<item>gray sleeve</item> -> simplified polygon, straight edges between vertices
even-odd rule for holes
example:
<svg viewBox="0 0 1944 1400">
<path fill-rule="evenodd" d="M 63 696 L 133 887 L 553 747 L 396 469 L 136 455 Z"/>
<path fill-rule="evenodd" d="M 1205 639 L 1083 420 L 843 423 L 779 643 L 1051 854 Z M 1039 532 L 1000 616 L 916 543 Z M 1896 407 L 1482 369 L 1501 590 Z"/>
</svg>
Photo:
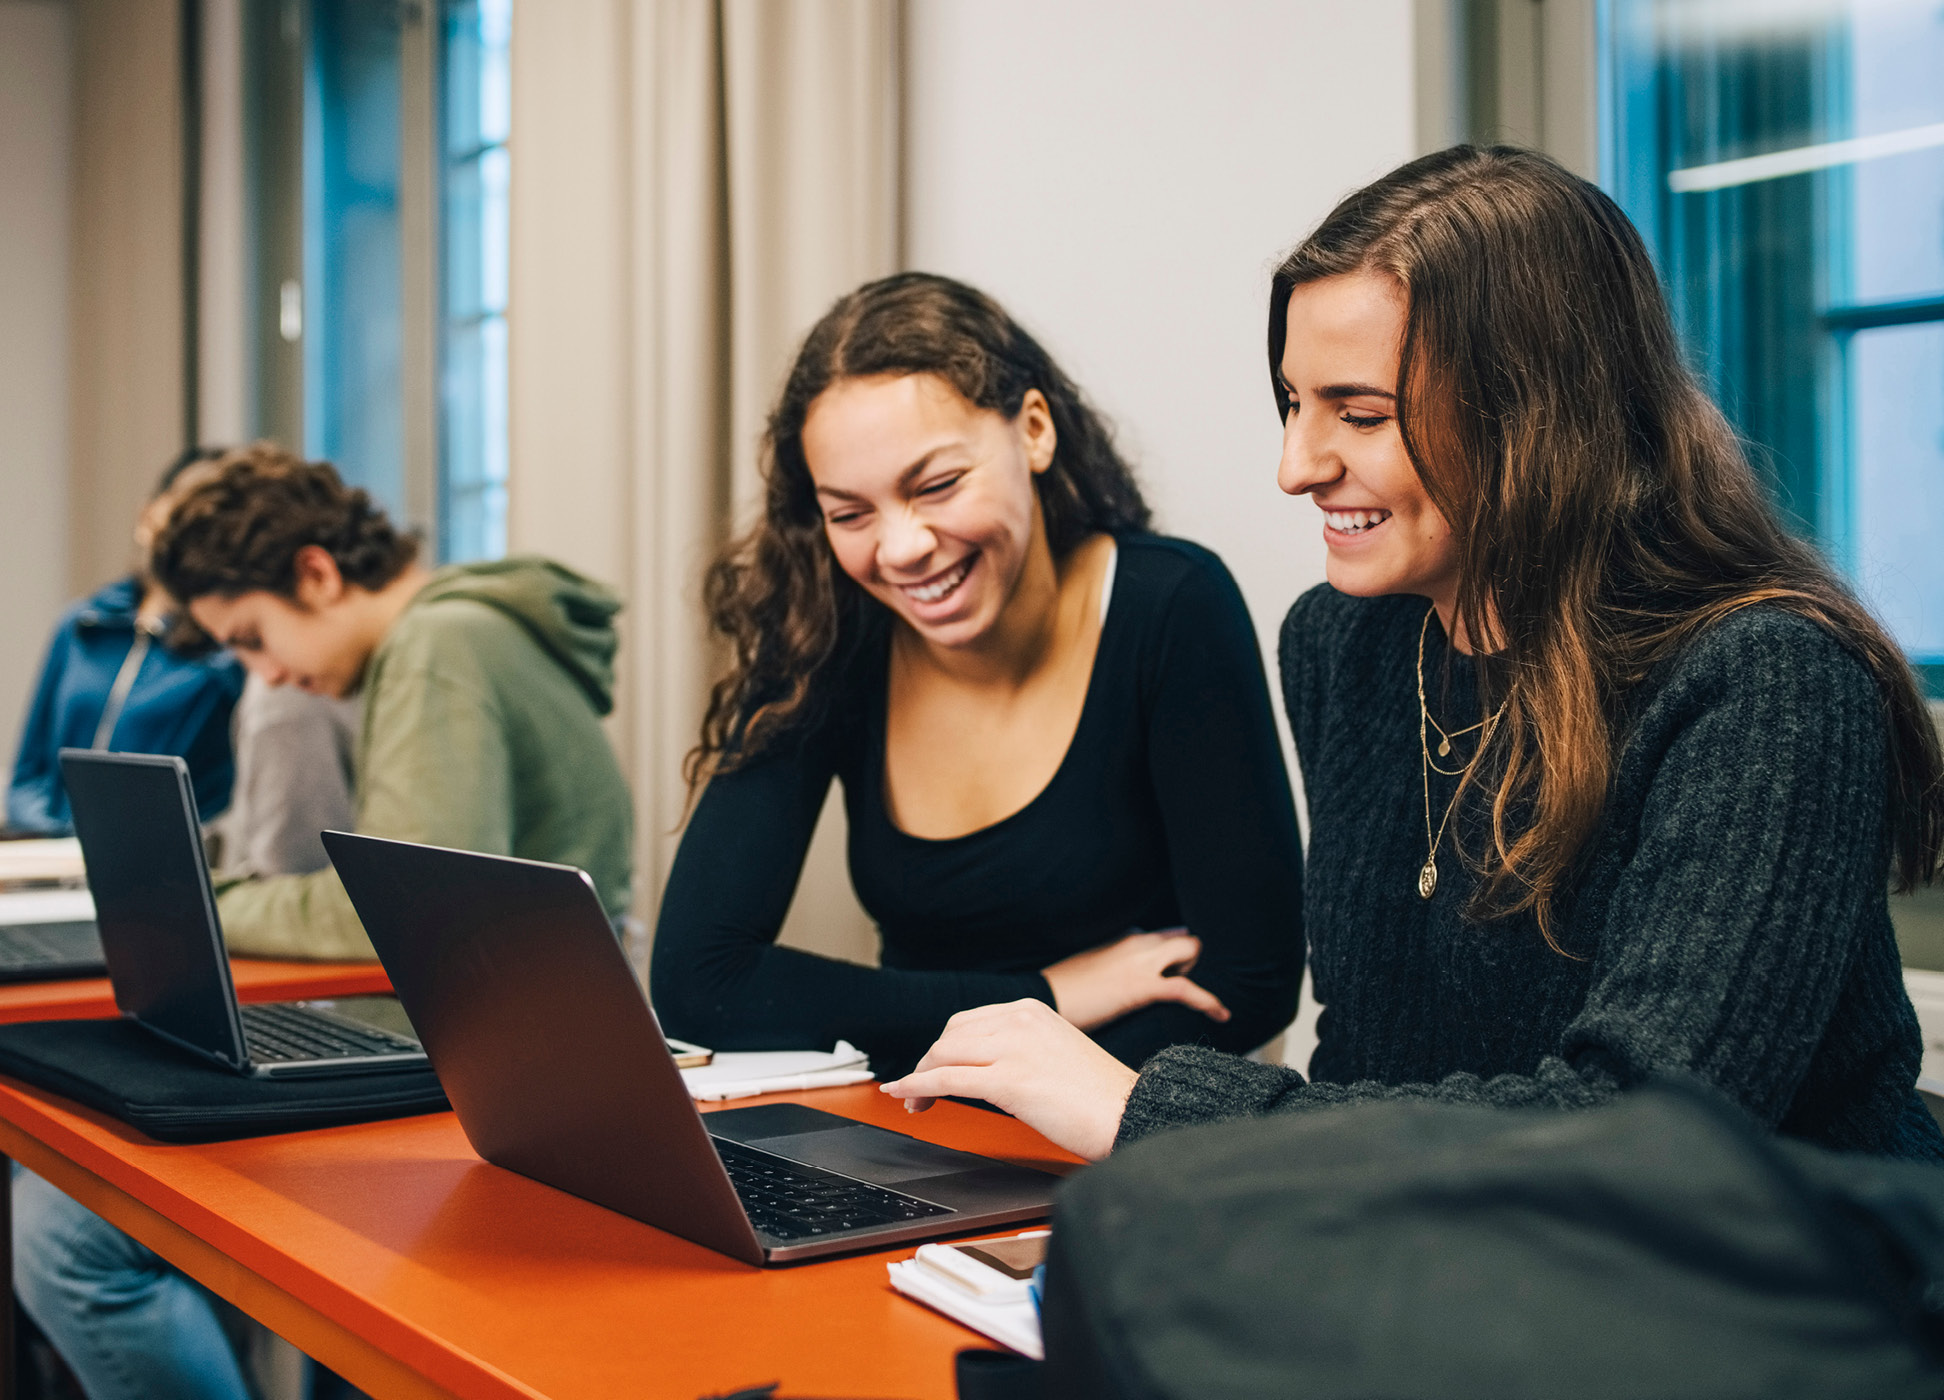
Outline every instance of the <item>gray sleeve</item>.
<svg viewBox="0 0 1944 1400">
<path fill-rule="evenodd" d="M 289 687 L 271 688 L 251 677 L 237 708 L 235 794 L 227 824 L 226 875 L 272 876 L 310 873 L 330 864 L 318 835 L 327 828 L 348 829 L 354 827 L 354 756 L 360 720 L 359 703 L 306 694 Z"/>
<path fill-rule="evenodd" d="M 1123 1114 L 1120 1144 L 1168 1126 L 1385 1099 L 1414 1099 L 1508 1107 L 1586 1108 L 1661 1075 L 1692 1076 L 1712 1085 L 1771 1127 L 1781 1124 L 1828 1035 L 1844 982 L 1884 895 L 1887 845 L 1883 828 L 1886 744 L 1879 693 L 1861 666 L 1812 623 L 1751 617 L 1721 626 L 1695 646 L 1640 727 L 1652 734 L 1653 775 L 1637 808 L 1607 819 L 1634 823 L 1634 843 L 1603 913 L 1587 999 L 1564 1029 L 1558 1048 L 1525 1074 L 1450 1074 L 1435 1083 L 1312 1083 L 1292 1070 L 1240 1061 L 1196 1046 L 1173 1046 L 1149 1060 Z M 1897 987 L 1887 999 L 1886 1019 L 1909 1014 Z"/>
<path fill-rule="evenodd" d="M 1284 1066 L 1260 1063 L 1198 1045 L 1173 1045 L 1148 1060 L 1124 1110 L 1115 1145 L 1117 1149 L 1163 1129 L 1283 1112 L 1342 1106 L 1373 1101 L 1422 1099 L 1495 1107 L 1591 1108 L 1619 1093 L 1621 1082 L 1601 1066 L 1572 1064 L 1548 1055 L 1531 1075 L 1499 1075 L 1488 1080 L 1469 1073 L 1452 1074 L 1436 1084 L 1317 1083 Z"/>
</svg>

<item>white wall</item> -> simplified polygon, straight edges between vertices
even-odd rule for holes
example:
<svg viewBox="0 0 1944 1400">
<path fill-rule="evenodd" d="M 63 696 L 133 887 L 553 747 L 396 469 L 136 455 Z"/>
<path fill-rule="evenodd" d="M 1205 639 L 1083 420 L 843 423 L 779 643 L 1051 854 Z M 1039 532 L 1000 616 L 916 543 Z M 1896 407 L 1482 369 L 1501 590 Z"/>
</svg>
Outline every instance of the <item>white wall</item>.
<svg viewBox="0 0 1944 1400">
<path fill-rule="evenodd" d="M 1410 0 L 1367 0 L 1348 21 L 1343 6 L 1316 0 L 1231 0 L 1193 7 L 1166 0 L 915 0 L 909 12 L 907 264 L 967 279 L 999 298 L 1113 419 L 1166 529 L 1216 549 L 1240 581 L 1272 664 L 1275 629 L 1291 600 L 1324 576 L 1320 522 L 1313 506 L 1281 496 L 1273 483 L 1281 435 L 1269 394 L 1265 349 L 1266 289 L 1274 262 L 1344 193 L 1415 154 L 1413 36 Z"/>
<path fill-rule="evenodd" d="M 1290 601 L 1324 577 L 1320 522 L 1313 506 L 1281 496 L 1274 483 L 1281 431 L 1271 405 L 1265 347 L 1267 285 L 1274 262 L 1345 193 L 1417 153 L 1416 63 L 1412 0 L 1366 0 L 1354 13 L 1322 0 L 1231 0 L 1189 7 L 1166 0 L 915 0 L 908 9 L 907 265 L 967 279 L 999 298 L 1113 419 L 1165 531 L 1194 539 L 1218 551 L 1237 578 L 1254 616 L 1274 688 L 1274 633 Z M 1316 1006 L 1306 987 L 1303 1007 L 1280 1052 L 1300 1068 L 1314 1049 Z"/>
<path fill-rule="evenodd" d="M 0 328 L 0 574 L 0 747 L 9 770 L 20 723 L 50 627 L 67 595 L 68 316 L 71 111 L 71 42 L 69 9 L 65 4 L 0 1 Z"/>
</svg>

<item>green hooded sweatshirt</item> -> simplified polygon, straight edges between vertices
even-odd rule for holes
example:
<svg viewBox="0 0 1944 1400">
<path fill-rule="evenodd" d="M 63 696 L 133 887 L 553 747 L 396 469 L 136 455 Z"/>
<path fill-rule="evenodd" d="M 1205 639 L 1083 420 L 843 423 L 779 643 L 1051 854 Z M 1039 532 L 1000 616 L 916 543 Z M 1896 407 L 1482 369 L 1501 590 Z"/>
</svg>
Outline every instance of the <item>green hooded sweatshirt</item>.
<svg viewBox="0 0 1944 1400">
<path fill-rule="evenodd" d="M 371 835 L 579 866 L 591 875 L 611 918 L 627 912 L 631 893 L 632 807 L 628 789 L 599 720 L 612 709 L 618 599 L 607 589 L 549 560 L 527 557 L 440 569 L 402 612 L 367 663 L 361 686 L 366 701 L 357 761 L 357 831 Z M 374 951 L 334 871 L 240 882 L 220 892 L 219 910 L 230 951 L 244 955 L 327 959 L 371 957 Z"/>
</svg>

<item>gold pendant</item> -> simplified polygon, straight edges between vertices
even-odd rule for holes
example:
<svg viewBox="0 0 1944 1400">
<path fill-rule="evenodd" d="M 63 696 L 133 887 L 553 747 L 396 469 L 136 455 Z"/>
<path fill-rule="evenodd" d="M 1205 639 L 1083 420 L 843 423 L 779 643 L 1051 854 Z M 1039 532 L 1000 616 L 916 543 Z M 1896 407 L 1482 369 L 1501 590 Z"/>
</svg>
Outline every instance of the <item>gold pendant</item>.
<svg viewBox="0 0 1944 1400">
<path fill-rule="evenodd" d="M 1434 858 L 1429 858 L 1419 872 L 1417 886 L 1421 898 L 1429 900 L 1437 889 L 1438 874 Z"/>
<path fill-rule="evenodd" d="M 1446 738 L 1441 740 L 1438 750 L 1439 756 L 1449 756 L 1451 750 L 1450 739 Z"/>
</svg>

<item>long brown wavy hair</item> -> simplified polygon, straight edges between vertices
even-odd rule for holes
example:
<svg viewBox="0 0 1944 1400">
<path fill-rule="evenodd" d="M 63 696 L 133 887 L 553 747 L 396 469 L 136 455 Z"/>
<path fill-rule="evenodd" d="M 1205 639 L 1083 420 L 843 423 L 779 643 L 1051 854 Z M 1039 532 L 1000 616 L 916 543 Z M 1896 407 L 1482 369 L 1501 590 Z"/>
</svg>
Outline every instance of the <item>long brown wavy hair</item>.
<svg viewBox="0 0 1944 1400">
<path fill-rule="evenodd" d="M 698 743 L 687 759 L 690 784 L 746 761 L 819 712 L 832 657 L 849 652 L 887 613 L 842 571 L 830 549 L 802 442 L 804 424 L 814 400 L 840 380 L 886 375 L 935 374 L 974 406 L 1014 419 L 1031 389 L 1045 397 L 1056 432 L 1055 458 L 1034 480 L 1047 540 L 1057 562 L 1089 535 L 1144 530 L 1151 516 L 1130 468 L 1118 453 L 1107 425 L 1041 346 L 992 299 L 965 284 L 933 274 L 902 273 L 864 285 L 839 300 L 807 335 L 770 417 L 764 442 L 764 508 L 761 520 L 714 561 L 705 575 L 704 601 L 713 632 L 727 644 L 729 668 L 712 688 Z"/>
<path fill-rule="evenodd" d="M 1484 707 L 1506 706 L 1478 781 L 1493 787 L 1488 848 L 1468 855 L 1481 879 L 1469 913 L 1483 919 L 1531 909 L 1553 947 L 1552 908 L 1601 816 L 1617 752 L 1620 697 L 1714 622 L 1752 604 L 1776 605 L 1821 625 L 1867 668 L 1880 690 L 1890 741 L 1888 820 L 1898 889 L 1933 878 L 1944 833 L 1944 772 L 1937 735 L 1904 655 L 1811 547 L 1785 532 L 1738 436 L 1686 367 L 1650 258 L 1635 228 L 1609 196 L 1541 154 L 1516 148 L 1459 146 L 1412 161 L 1344 199 L 1276 269 L 1269 304 L 1268 349 L 1272 393 L 1285 419 L 1290 406 L 1279 375 L 1292 289 L 1321 278 L 1368 270 L 1396 279 L 1409 300 L 1397 384 L 1396 420 L 1417 476 L 1453 531 L 1461 565 L 1455 631 L 1493 642 L 1475 655 Z"/>
</svg>

